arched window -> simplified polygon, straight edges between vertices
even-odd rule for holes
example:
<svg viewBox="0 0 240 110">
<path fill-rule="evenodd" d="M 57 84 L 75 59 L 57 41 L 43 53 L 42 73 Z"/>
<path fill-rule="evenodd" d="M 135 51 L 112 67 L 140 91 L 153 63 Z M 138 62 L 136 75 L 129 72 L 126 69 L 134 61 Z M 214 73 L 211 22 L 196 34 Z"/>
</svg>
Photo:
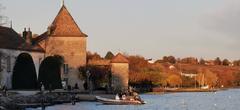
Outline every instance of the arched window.
<svg viewBox="0 0 240 110">
<path fill-rule="evenodd" d="M 68 64 L 65 64 L 63 65 L 64 69 L 63 67 L 64 71 L 64 74 L 68 74 L 69 69 Z"/>
</svg>

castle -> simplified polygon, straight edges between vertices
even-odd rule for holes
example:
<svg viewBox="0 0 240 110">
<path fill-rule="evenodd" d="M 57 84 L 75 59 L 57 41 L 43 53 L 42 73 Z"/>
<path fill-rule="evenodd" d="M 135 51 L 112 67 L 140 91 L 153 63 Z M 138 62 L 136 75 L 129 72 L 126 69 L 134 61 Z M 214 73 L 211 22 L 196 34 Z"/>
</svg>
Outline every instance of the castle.
<svg viewBox="0 0 240 110">
<path fill-rule="evenodd" d="M 46 57 L 51 56 L 57 55 L 63 57 L 64 63 L 60 72 L 62 83 L 69 85 L 74 86 L 74 84 L 78 84 L 82 90 L 83 81 L 78 78 L 79 72 L 78 68 L 83 67 L 88 65 L 87 58 L 87 34 L 83 33 L 76 23 L 64 4 L 63 4 L 59 12 L 52 23 L 44 33 L 38 36 L 33 37 L 30 27 L 28 30 L 25 28 L 21 36 L 11 28 L 5 27 L 0 26 L 0 85 L 4 85 L 8 88 L 12 88 L 13 79 L 18 79 L 22 84 L 26 84 L 30 83 L 26 81 L 27 76 L 20 79 L 14 77 L 13 73 L 17 71 L 14 69 L 16 64 L 16 60 L 23 61 L 25 59 L 32 59 L 35 68 L 33 70 L 38 78 L 39 74 L 39 69 L 42 62 Z M 122 54 L 118 54 L 112 59 L 108 65 L 111 67 L 112 79 L 112 87 L 117 88 L 121 87 L 125 90 L 128 86 L 128 62 L 126 58 Z M 27 68 L 19 72 L 24 76 L 28 74 L 26 73 L 23 72 L 28 68 L 23 62 L 19 68 Z"/>
</svg>

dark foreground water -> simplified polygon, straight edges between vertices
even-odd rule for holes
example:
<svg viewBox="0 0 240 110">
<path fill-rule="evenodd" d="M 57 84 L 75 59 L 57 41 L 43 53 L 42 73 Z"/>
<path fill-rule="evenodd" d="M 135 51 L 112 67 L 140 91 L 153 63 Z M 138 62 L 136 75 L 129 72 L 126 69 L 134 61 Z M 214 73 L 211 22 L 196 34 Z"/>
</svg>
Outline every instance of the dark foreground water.
<svg viewBox="0 0 240 110">
<path fill-rule="evenodd" d="M 229 90 L 216 92 L 212 92 L 206 93 L 207 92 L 197 93 L 175 93 L 159 95 L 146 95 L 148 94 L 141 95 L 144 100 L 148 103 L 144 105 L 102 105 L 101 103 L 95 102 L 82 102 L 78 103 L 74 106 L 70 104 L 51 106 L 53 107 L 47 107 L 46 110 L 240 110 L 240 89 L 233 89 Z M 37 109 L 26 109 L 29 110 L 42 110 L 39 108 Z"/>
</svg>

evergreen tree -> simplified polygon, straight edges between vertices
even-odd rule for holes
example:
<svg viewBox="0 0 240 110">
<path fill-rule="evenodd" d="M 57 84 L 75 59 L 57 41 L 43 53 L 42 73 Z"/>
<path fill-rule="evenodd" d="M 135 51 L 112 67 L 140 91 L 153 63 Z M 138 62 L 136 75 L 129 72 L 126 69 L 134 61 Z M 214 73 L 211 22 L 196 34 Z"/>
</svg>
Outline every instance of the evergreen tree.
<svg viewBox="0 0 240 110">
<path fill-rule="evenodd" d="M 229 66 L 230 63 L 228 59 L 224 59 L 222 63 L 224 66 Z"/>
<path fill-rule="evenodd" d="M 214 61 L 214 64 L 217 65 L 221 65 L 222 63 L 222 62 L 218 56 Z"/>
<path fill-rule="evenodd" d="M 40 66 L 39 73 L 38 82 L 41 83 L 39 82 L 43 83 L 44 87 L 47 89 L 49 89 L 51 85 L 51 89 L 60 89 L 62 88 L 61 77 L 61 66 L 63 62 L 63 59 L 61 57 L 57 56 L 50 56 L 46 58 L 42 61 L 42 62 Z"/>
<path fill-rule="evenodd" d="M 17 57 L 17 59 L 13 70 L 12 83 L 12 88 L 15 89 L 37 89 L 37 77 L 34 63 L 33 62 L 32 56 L 27 53 L 23 53 L 21 54 Z"/>
<path fill-rule="evenodd" d="M 108 51 L 105 57 L 105 59 L 109 59 L 109 60 L 113 58 L 114 56 L 114 54 L 110 51 Z"/>
</svg>

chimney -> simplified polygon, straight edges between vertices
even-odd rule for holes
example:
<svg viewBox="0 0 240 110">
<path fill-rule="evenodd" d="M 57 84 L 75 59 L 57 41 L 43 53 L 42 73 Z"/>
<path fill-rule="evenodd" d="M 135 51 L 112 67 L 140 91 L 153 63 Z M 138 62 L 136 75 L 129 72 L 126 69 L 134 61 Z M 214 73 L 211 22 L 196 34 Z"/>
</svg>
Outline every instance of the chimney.
<svg viewBox="0 0 240 110">
<path fill-rule="evenodd" d="M 27 35 L 26 34 L 26 39 L 25 39 L 27 44 L 31 44 L 32 46 L 32 33 L 30 29 L 31 28 L 28 28 Z"/>
<path fill-rule="evenodd" d="M 51 26 L 48 26 L 47 30 L 47 34 L 50 35 L 51 35 L 53 30 L 54 30 L 55 27 L 53 25 L 49 25 Z"/>
<path fill-rule="evenodd" d="M 24 30 L 22 34 L 23 39 L 25 39 L 26 41 L 27 32 L 25 27 Z"/>
</svg>

